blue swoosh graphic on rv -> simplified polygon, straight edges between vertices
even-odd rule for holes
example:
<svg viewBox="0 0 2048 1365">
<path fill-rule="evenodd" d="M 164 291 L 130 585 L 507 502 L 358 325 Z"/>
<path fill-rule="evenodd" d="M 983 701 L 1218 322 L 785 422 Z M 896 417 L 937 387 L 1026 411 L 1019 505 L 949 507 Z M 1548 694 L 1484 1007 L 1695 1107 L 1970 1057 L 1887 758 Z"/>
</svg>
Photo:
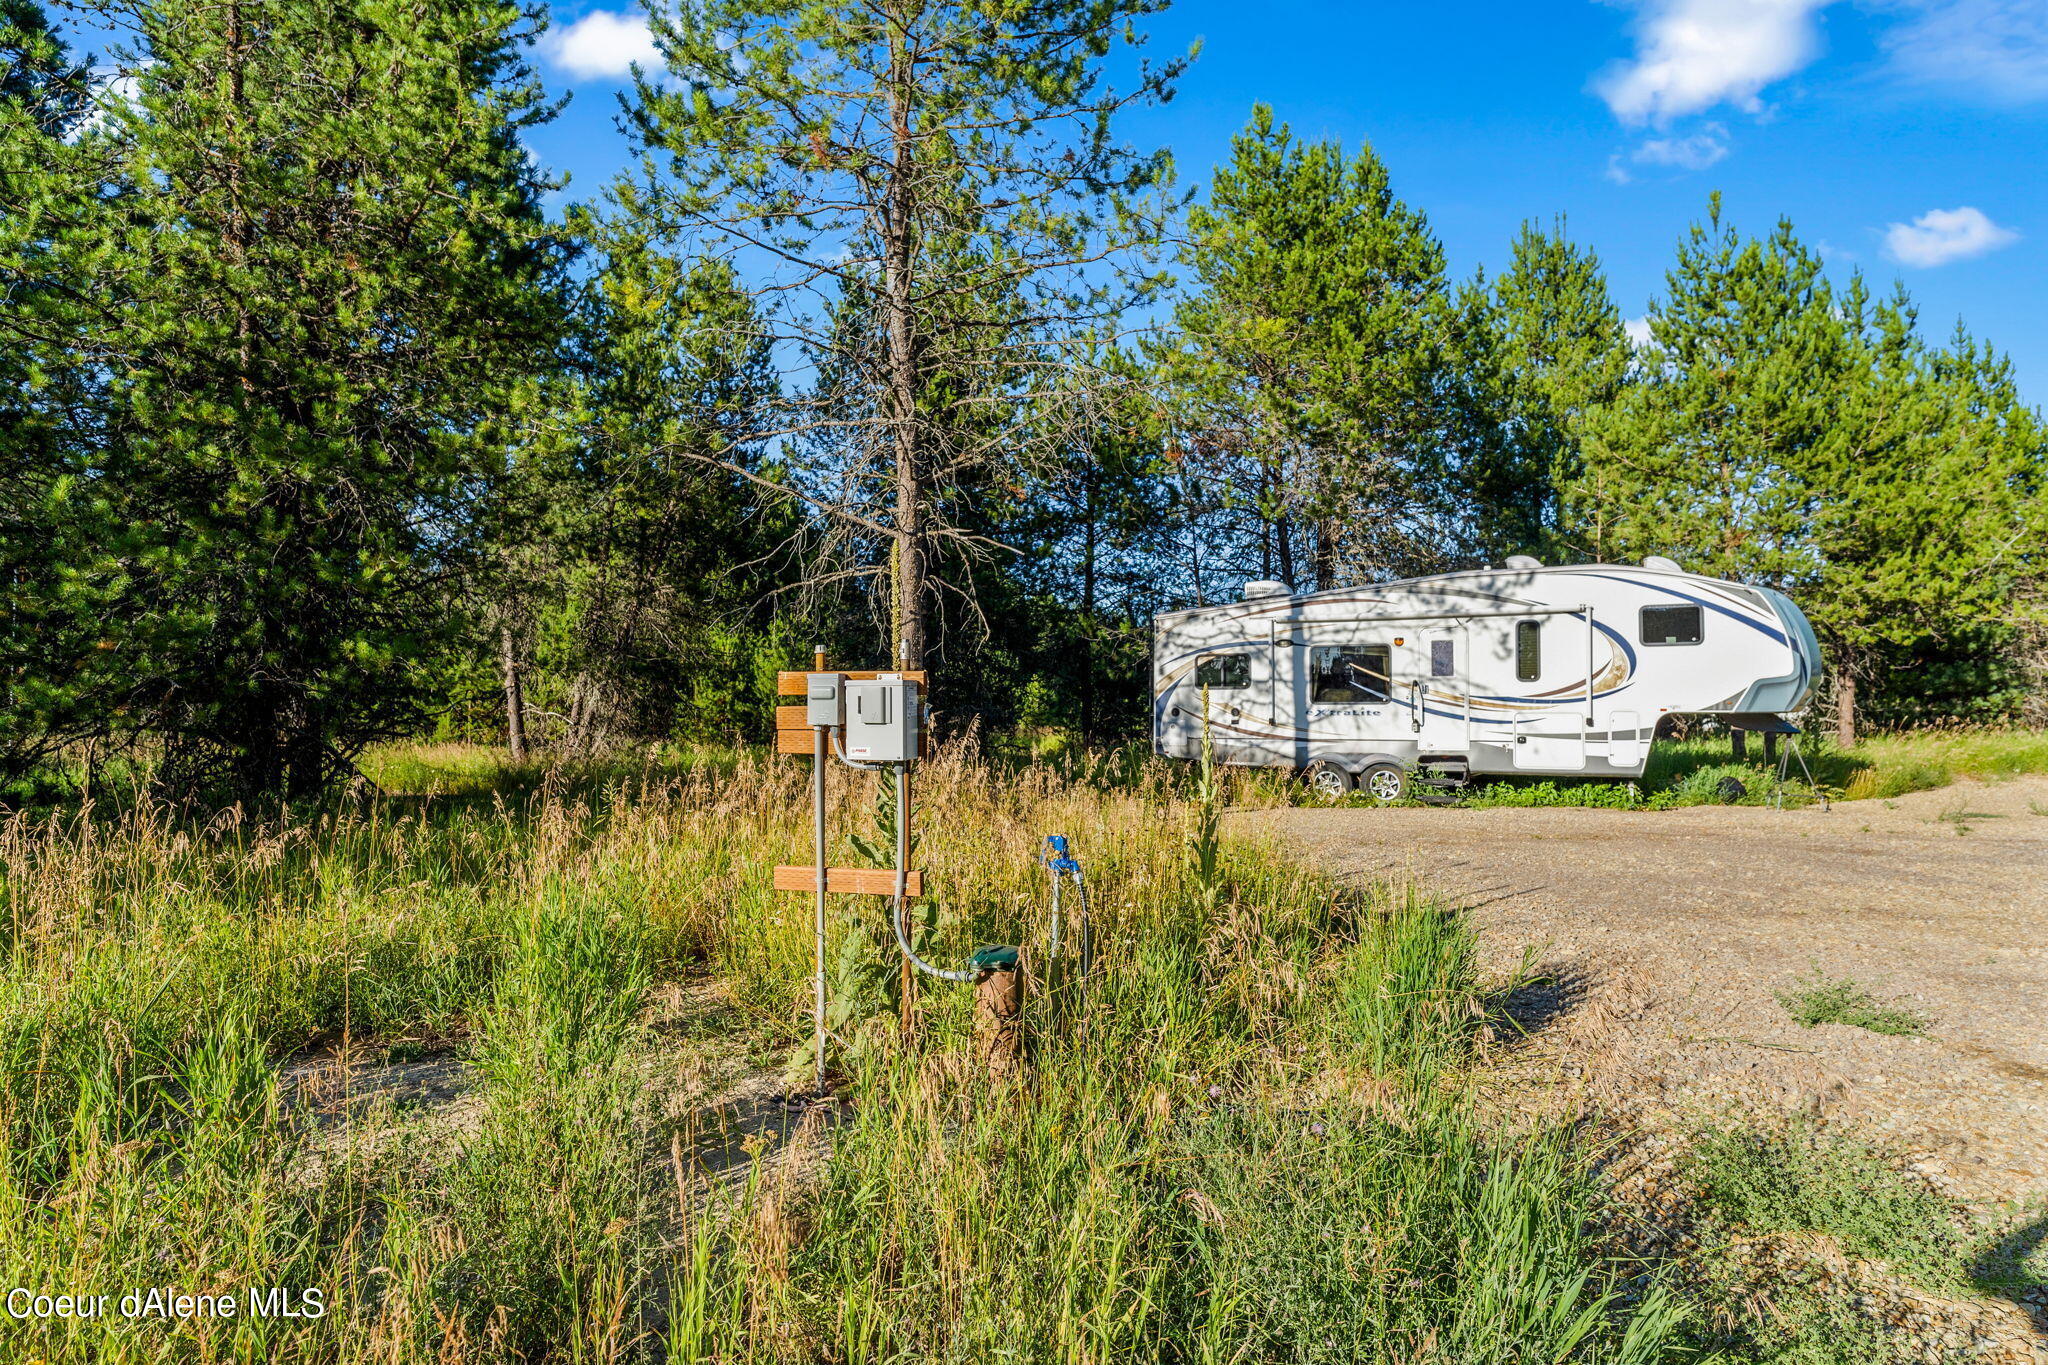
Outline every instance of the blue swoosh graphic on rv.
<svg viewBox="0 0 2048 1365">
<path fill-rule="evenodd" d="M 1681 592 L 1674 588 L 1657 585 L 1652 589 L 1702 606 L 1720 613 L 1751 627 L 1781 645 L 1789 645 L 1789 641 L 1783 633 L 1745 616 L 1727 607 L 1704 598 Z M 1596 577 L 1621 582 L 1638 587 L 1653 587 L 1640 581 L 1602 574 L 1588 574 L 1587 577 Z"/>
<path fill-rule="evenodd" d="M 1637 661 L 1636 653 L 1626 638 L 1613 628 L 1595 619 L 1595 628 L 1619 647 L 1626 662 L 1626 669 L 1621 683 L 1605 690 L 1595 690 L 1595 699 L 1610 697 L 1624 690 L 1632 684 Z M 1586 699 L 1582 691 L 1571 695 L 1554 698 L 1527 697 L 1510 695 L 1492 696 L 1475 696 L 1474 700 L 1502 702 L 1516 702 L 1540 705 L 1557 705 L 1581 702 Z"/>
</svg>

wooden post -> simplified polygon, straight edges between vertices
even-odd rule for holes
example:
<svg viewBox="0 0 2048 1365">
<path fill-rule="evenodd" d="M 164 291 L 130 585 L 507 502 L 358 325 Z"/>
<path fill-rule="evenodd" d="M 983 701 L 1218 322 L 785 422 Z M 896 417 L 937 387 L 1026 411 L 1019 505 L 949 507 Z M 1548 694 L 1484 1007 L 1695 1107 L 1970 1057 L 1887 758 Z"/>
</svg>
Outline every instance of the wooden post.
<svg viewBox="0 0 2048 1365">
<path fill-rule="evenodd" d="M 1020 1069 L 1022 1057 L 1021 1013 L 1023 994 L 1023 974 L 1015 965 L 981 970 L 976 977 L 975 1030 L 977 1052 L 984 1058 L 990 1080 L 999 1081 L 1013 1077 Z"/>
<path fill-rule="evenodd" d="M 1775 732 L 1764 732 L 1763 737 L 1764 758 L 1767 764 L 1775 765 L 1778 759 L 1779 735 Z"/>
<path fill-rule="evenodd" d="M 1746 762 L 1746 731 L 1740 728 L 1731 727 L 1732 758 L 1736 762 Z"/>
</svg>

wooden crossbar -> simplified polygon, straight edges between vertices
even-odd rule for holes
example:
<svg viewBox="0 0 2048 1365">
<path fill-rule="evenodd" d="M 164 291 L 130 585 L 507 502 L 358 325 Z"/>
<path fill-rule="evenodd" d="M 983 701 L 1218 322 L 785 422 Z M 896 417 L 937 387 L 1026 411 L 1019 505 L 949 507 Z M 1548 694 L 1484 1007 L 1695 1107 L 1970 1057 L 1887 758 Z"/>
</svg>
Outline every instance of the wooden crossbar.
<svg viewBox="0 0 2048 1365">
<path fill-rule="evenodd" d="M 831 867 L 827 871 L 827 891 L 835 893 L 894 895 L 896 873 L 890 869 Z M 810 865 L 776 865 L 773 875 L 773 889 L 780 891 L 811 892 L 815 890 L 815 867 Z M 906 895 L 914 898 L 923 896 L 923 873 L 912 869 L 906 873 Z"/>
<path fill-rule="evenodd" d="M 778 729 L 775 733 L 775 753 L 782 755 L 810 756 L 814 754 L 814 731 L 808 727 L 801 729 Z M 919 735 L 920 745 L 920 757 L 928 759 L 935 755 L 935 742 L 929 730 L 921 730 Z"/>
<path fill-rule="evenodd" d="M 887 675 L 900 676 L 919 685 L 921 690 L 926 686 L 927 676 L 925 670 L 816 670 L 821 671 L 841 671 L 848 680 L 871 680 Z M 790 671 L 779 671 L 778 676 L 777 693 L 783 696 L 803 696 L 806 692 L 808 672 Z"/>
</svg>

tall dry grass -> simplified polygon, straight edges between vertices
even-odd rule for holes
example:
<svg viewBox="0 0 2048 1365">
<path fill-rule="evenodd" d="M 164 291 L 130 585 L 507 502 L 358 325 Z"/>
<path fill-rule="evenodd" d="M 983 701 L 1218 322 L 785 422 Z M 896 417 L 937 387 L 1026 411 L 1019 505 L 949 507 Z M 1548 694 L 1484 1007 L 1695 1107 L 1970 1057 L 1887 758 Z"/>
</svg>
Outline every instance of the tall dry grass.
<svg viewBox="0 0 2048 1365">
<path fill-rule="evenodd" d="M 0 1175 L 0 1280 L 53 1294 L 148 1288 L 237 1296 L 237 1317 L 0 1320 L 0 1356 L 55 1361 L 1191 1360 L 1660 1360 L 1676 1348 L 1674 1303 L 1588 1240 L 1594 1183 L 1561 1134 L 1496 1134 L 1476 1118 L 1458 1074 L 1473 1015 L 1469 938 L 1457 918 L 1421 904 L 1385 908 L 1254 848 L 1223 846 L 1184 772 L 1151 765 L 998 772 L 954 753 L 919 771 L 920 862 L 937 890 L 931 953 L 956 961 L 981 942 L 1039 945 L 1044 928 L 1043 834 L 1066 833 L 1087 863 L 1100 957 L 1089 982 L 1035 997 L 1029 1083 L 992 1090 L 967 1068 L 968 994 L 929 983 L 917 997 L 918 1038 L 903 1044 L 879 902 L 843 900 L 834 911 L 835 977 L 848 992 L 834 1049 L 848 1104 L 814 1165 L 764 1166 L 730 1198 L 699 1207 L 677 1194 L 677 1119 L 650 1099 L 647 1068 L 681 1045 L 650 1026 L 656 988 L 707 974 L 724 981 L 744 1021 L 726 1046 L 772 1054 L 802 1044 L 811 953 L 808 898 L 769 891 L 769 866 L 808 858 L 807 766 L 720 753 L 619 770 L 507 772 L 464 755 L 386 754 L 382 786 L 417 791 L 283 823 L 185 822 L 152 808 L 15 818 L 1 828 L 0 1116 L 10 1144 Z M 473 1089 L 467 1127 L 325 1122 L 284 1077 L 307 1051 L 372 1059 L 392 1048 L 453 1048 Z M 320 1290 L 320 1318 L 250 1317 L 249 1290 Z M 871 828 L 873 784 L 835 772 L 835 831 Z"/>
</svg>

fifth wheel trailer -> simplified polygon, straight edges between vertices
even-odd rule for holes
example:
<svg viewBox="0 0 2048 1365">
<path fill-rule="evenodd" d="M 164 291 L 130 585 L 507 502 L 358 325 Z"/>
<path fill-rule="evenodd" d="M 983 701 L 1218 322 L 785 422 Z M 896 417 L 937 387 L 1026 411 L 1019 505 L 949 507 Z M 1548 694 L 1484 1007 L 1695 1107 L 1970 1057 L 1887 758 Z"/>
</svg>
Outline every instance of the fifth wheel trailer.
<svg viewBox="0 0 2048 1365">
<path fill-rule="evenodd" d="M 1517 556 L 1507 566 L 1299 595 L 1277 582 L 1251 582 L 1238 603 L 1161 614 L 1156 620 L 1153 659 L 1154 748 L 1164 757 L 1197 758 L 1206 737 L 1218 762 L 1292 769 L 1332 793 L 1360 785 L 1385 800 L 1406 793 L 1409 774 L 1422 767 L 1453 781 L 1488 774 L 1640 777 L 1659 722 L 1669 714 L 1716 716 L 1739 728 L 1782 732 L 1807 701 L 1823 664 L 1814 631 L 1799 607 L 1778 591 L 1691 574 L 1661 557 L 1637 565 L 1548 566 Z"/>
</svg>

